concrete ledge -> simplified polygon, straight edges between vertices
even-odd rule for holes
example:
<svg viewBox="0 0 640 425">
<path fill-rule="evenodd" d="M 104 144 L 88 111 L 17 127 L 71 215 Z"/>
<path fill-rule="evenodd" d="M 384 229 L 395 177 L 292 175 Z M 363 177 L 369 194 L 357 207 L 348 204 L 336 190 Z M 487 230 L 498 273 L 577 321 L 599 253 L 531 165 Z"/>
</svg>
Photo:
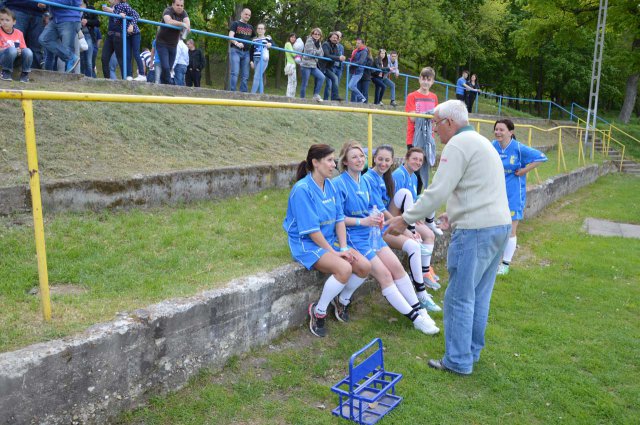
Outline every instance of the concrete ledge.
<svg viewBox="0 0 640 425">
<path fill-rule="evenodd" d="M 60 181 L 41 185 L 43 209 L 48 212 L 96 210 L 109 208 L 178 203 L 209 199 L 216 199 L 256 192 L 270 188 L 289 188 L 294 177 L 297 164 L 271 165 L 221 168 L 217 169 L 191 170 L 137 177 L 125 180 L 106 180 Z M 18 187 L 0 188 L 0 215 L 32 211 L 29 186 Z"/>
<path fill-rule="evenodd" d="M 304 270 L 301 266 L 290 264 L 270 272 L 231 281 L 227 288 L 209 291 L 187 298 L 170 300 L 119 316 L 112 322 L 97 325 L 78 335 L 59 340 L 33 345 L 17 351 L 0 354 L 0 424 L 32 424 L 103 423 L 121 412 L 139 405 L 149 396 L 181 388 L 194 373 L 204 367 L 220 368 L 229 357 L 267 343 L 288 329 L 305 324 L 305 304 L 316 298 L 325 279 L 321 274 Z M 535 215 L 550 203 L 614 170 L 610 164 L 589 166 L 547 181 L 542 185 L 530 188 L 527 216 Z M 449 233 L 437 243 L 436 259 L 442 259 L 448 242 Z M 358 293 L 374 291 L 378 285 L 369 281 Z"/>
</svg>

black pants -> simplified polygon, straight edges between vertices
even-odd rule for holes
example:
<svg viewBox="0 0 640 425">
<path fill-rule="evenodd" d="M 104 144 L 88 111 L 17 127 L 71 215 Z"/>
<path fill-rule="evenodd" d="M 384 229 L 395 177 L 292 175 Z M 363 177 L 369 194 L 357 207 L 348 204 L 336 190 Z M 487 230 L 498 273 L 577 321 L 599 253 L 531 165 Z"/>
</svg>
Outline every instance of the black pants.
<svg viewBox="0 0 640 425">
<path fill-rule="evenodd" d="M 465 102 L 465 95 L 463 94 L 456 94 L 456 99 L 460 101 Z"/>
<path fill-rule="evenodd" d="M 115 52 L 117 60 L 119 65 L 122 78 L 124 79 L 127 77 L 122 73 L 123 69 L 123 59 L 122 50 L 123 46 L 122 41 L 122 37 L 118 36 L 114 34 L 108 35 L 104 38 L 104 43 L 102 49 L 102 53 L 101 57 L 102 61 L 102 66 L 103 74 L 104 78 L 109 79 L 110 77 L 110 70 L 109 65 L 112 54 Z"/>
<path fill-rule="evenodd" d="M 201 71 L 192 68 L 188 68 L 185 76 L 185 80 L 186 86 L 191 87 L 200 87 L 201 77 Z"/>
</svg>

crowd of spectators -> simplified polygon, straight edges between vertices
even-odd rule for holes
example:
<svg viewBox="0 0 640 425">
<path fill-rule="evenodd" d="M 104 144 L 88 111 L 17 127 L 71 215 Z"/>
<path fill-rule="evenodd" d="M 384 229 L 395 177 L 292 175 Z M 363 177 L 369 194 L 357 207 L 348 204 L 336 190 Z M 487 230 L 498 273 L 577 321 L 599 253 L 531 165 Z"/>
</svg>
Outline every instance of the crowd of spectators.
<svg viewBox="0 0 640 425">
<path fill-rule="evenodd" d="M 21 80 L 26 82 L 31 67 L 57 71 L 81 73 L 88 77 L 96 78 L 96 60 L 101 48 L 102 76 L 114 79 L 118 67 L 122 79 L 199 87 L 206 58 L 193 39 L 185 41 L 190 30 L 190 22 L 183 0 L 174 0 L 162 13 L 161 22 L 170 26 L 159 26 L 151 47 L 141 49 L 140 14 L 124 0 L 110 0 L 101 7 L 101 11 L 127 18 L 126 37 L 123 37 L 122 18 L 109 16 L 106 34 L 101 33 L 99 15 L 88 11 L 95 8 L 85 0 L 51 0 L 62 5 L 88 9 L 87 12 L 61 7 L 54 7 L 28 0 L 0 0 L 5 17 L 0 36 L 3 79 L 9 80 L 15 63 L 22 62 Z M 319 102 L 324 100 L 341 101 L 339 86 L 345 69 L 350 65 L 348 87 L 351 102 L 383 105 L 383 97 L 389 90 L 391 106 L 396 106 L 395 80 L 400 76 L 397 52 L 379 48 L 375 56 L 362 38 L 356 38 L 352 53 L 346 56 L 341 31 L 330 32 L 325 40 L 321 28 L 314 28 L 304 40 L 291 33 L 284 44 L 286 61 L 284 72 L 288 79 L 286 95 L 294 98 L 299 87 L 299 97 L 305 99 L 309 80 L 313 77 L 313 99 Z M 269 49 L 276 45 L 263 22 L 254 27 L 250 22 L 252 14 L 250 9 L 246 8 L 241 11 L 239 19 L 231 23 L 229 31 L 229 55 L 230 71 L 227 90 L 249 92 L 250 70 L 254 71 L 251 93 L 264 93 L 265 75 L 269 62 Z M 456 85 L 456 97 L 465 103 L 470 113 L 479 89 L 476 75 L 464 70 Z M 371 82 L 374 86 L 373 96 L 368 95 Z M 126 57 L 123 57 L 123 43 L 126 43 Z M 134 64 L 138 75 L 134 78 Z"/>
</svg>

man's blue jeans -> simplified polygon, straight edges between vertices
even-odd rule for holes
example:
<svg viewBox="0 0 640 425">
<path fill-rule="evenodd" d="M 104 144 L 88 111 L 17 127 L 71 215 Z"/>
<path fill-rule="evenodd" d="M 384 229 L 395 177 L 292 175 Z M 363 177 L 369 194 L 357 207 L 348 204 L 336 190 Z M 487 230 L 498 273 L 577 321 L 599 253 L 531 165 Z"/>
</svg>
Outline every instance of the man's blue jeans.
<svg viewBox="0 0 640 425">
<path fill-rule="evenodd" d="M 21 49 L 21 54 L 19 57 L 17 49 L 13 46 L 12 46 L 0 51 L 0 65 L 2 70 L 6 71 L 13 72 L 14 64 L 17 58 L 21 58 L 22 71 L 27 73 L 31 71 L 33 56 L 32 52 L 29 48 L 25 48 Z"/>
<path fill-rule="evenodd" d="M 326 78 L 325 81 L 324 100 L 328 100 L 329 89 L 331 92 L 331 100 L 339 100 L 339 85 L 338 87 L 339 81 L 337 75 L 333 72 L 333 68 L 328 68 L 324 70 L 324 74 Z"/>
<path fill-rule="evenodd" d="M 301 75 L 302 79 L 300 91 L 300 97 L 304 99 L 306 94 L 306 90 L 311 74 L 314 78 L 314 87 L 313 96 L 319 95 L 323 83 L 325 79 L 324 74 L 317 68 L 301 67 Z"/>
<path fill-rule="evenodd" d="M 250 64 L 250 53 L 248 49 L 244 51 L 230 46 L 229 52 L 231 67 L 230 73 L 229 90 L 235 92 L 239 74 L 241 79 L 240 88 L 241 92 L 248 92 L 248 83 Z"/>
<path fill-rule="evenodd" d="M 181 64 L 175 64 L 174 69 L 174 77 L 175 85 L 180 86 L 185 86 L 185 76 L 187 69 L 187 65 Z"/>
<path fill-rule="evenodd" d="M 16 21 L 15 28 L 19 29 L 24 34 L 25 41 L 33 53 L 34 67 L 39 69 L 43 61 L 42 48 L 38 39 L 44 28 L 43 17 L 43 13 L 35 12 L 27 12 L 14 10 Z"/>
<path fill-rule="evenodd" d="M 56 65 L 54 60 L 55 56 L 66 62 L 73 58 L 75 47 L 75 41 L 81 25 L 80 22 L 68 22 L 56 23 L 52 20 L 44 29 L 39 38 L 40 43 L 50 54 L 46 55 L 45 70 L 55 70 Z"/>
<path fill-rule="evenodd" d="M 479 229 L 457 229 L 453 232 L 448 250 L 447 267 L 449 274 L 449 284 L 445 293 L 444 305 L 445 352 L 442 362 L 447 368 L 462 374 L 472 373 L 474 363 L 479 360 L 481 351 L 485 344 L 485 335 L 491 296 L 498 266 L 511 231 L 511 224 Z"/>
<path fill-rule="evenodd" d="M 170 78 L 170 72 L 175 60 L 177 50 L 177 46 L 171 46 L 156 42 L 156 51 L 157 51 L 161 66 L 160 67 L 162 72 L 160 78 L 161 84 L 172 84 Z"/>
<path fill-rule="evenodd" d="M 391 101 L 395 101 L 395 83 L 391 81 L 388 77 L 383 77 L 385 78 L 381 81 L 386 85 L 386 87 L 390 88 Z"/>
<path fill-rule="evenodd" d="M 337 79 L 336 87 L 339 89 L 340 82 L 342 73 L 343 72 L 343 68 L 342 64 L 339 66 L 335 66 L 332 68 L 332 72 L 336 75 Z M 328 99 L 330 89 L 331 88 L 326 85 L 325 84 L 324 96 L 324 100 Z"/>
<path fill-rule="evenodd" d="M 348 87 L 352 92 L 352 99 L 355 99 L 355 102 L 361 102 L 367 98 L 363 95 L 358 88 L 358 84 L 364 74 L 362 72 L 358 74 L 352 74 L 349 80 Z"/>
</svg>

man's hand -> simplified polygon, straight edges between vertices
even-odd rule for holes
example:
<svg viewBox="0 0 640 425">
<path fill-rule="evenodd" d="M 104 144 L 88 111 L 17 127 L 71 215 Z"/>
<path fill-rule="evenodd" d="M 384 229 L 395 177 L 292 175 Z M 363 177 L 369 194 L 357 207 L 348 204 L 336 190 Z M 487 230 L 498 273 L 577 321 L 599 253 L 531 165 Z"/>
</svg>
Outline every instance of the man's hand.
<svg viewBox="0 0 640 425">
<path fill-rule="evenodd" d="M 404 232 L 407 228 L 408 224 L 404 220 L 402 216 L 396 216 L 391 219 L 387 222 L 388 228 L 384 234 L 387 235 L 387 234 L 394 235 L 398 235 Z"/>
<path fill-rule="evenodd" d="M 450 228 L 449 220 L 448 217 L 447 213 L 443 213 L 437 218 L 440 220 L 439 227 L 442 230 L 446 230 Z"/>
</svg>

